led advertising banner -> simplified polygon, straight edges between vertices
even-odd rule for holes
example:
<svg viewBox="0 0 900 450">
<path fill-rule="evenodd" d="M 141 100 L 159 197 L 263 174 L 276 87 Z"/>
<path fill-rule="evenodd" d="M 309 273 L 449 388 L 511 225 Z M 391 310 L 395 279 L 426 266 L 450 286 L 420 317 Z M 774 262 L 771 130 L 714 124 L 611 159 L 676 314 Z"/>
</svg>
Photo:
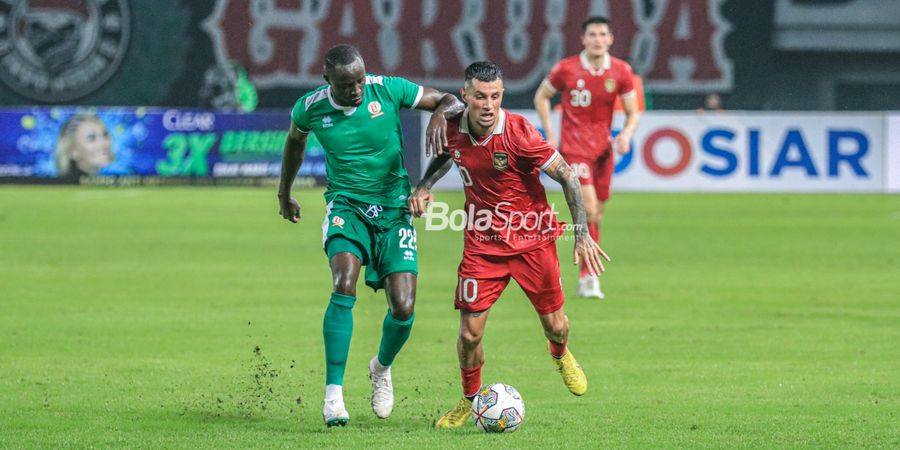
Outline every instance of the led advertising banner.
<svg viewBox="0 0 900 450">
<path fill-rule="evenodd" d="M 886 122 L 887 132 L 886 173 L 886 192 L 900 193 L 900 113 L 892 113 L 887 116 Z"/>
<path fill-rule="evenodd" d="M 642 115 L 638 129 L 633 138 L 631 152 L 616 158 L 616 169 L 611 189 L 621 191 L 696 192 L 884 192 L 886 185 L 885 168 L 886 164 L 885 115 L 878 113 L 750 113 L 671 112 L 653 111 Z M 462 189 L 462 184 L 456 169 L 435 185 L 436 189 Z M 539 119 L 533 110 L 511 111 L 522 114 L 540 129 Z M 544 180 L 549 189 L 559 189 L 556 182 Z M 552 117 L 558 128 L 558 113 Z M 618 123 L 623 121 L 618 116 L 613 124 Z"/>
<path fill-rule="evenodd" d="M 187 184 L 267 184 L 277 182 L 289 119 L 289 111 L 271 111 L 248 114 L 220 113 L 198 110 L 138 108 L 37 108 L 0 110 L 0 182 L 103 184 L 126 185 Z M 303 166 L 298 175 L 298 185 L 312 185 L 325 180 L 325 155 L 315 136 L 310 136 Z"/>
</svg>

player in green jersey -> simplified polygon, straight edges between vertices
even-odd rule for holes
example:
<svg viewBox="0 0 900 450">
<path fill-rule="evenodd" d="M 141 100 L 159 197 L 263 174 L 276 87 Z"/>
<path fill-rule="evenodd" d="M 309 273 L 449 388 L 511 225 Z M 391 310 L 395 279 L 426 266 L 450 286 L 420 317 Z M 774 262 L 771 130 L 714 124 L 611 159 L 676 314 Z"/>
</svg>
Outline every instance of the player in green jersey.
<svg viewBox="0 0 900 450">
<path fill-rule="evenodd" d="M 366 266 L 365 281 L 368 286 L 386 291 L 389 310 L 383 320 L 382 337 L 378 354 L 368 363 L 372 387 L 372 409 L 379 418 L 388 418 L 394 405 L 390 366 L 409 336 L 413 322 L 417 272 L 416 235 L 406 203 L 411 188 L 403 161 L 402 131 L 398 112 L 402 108 L 436 111 L 426 129 L 428 151 L 446 145 L 446 117 L 460 114 L 464 107 L 455 96 L 420 86 L 403 78 L 366 74 L 363 58 L 353 46 L 342 45 L 330 49 L 324 57 L 325 85 L 304 95 L 295 104 L 284 152 L 278 197 L 282 217 L 292 222 L 300 220 L 300 206 L 290 195 L 291 186 L 302 163 L 308 134 L 313 132 L 325 150 L 328 186 L 325 192 L 326 218 L 323 227 L 323 246 L 329 260 L 332 273 L 333 289 L 323 322 L 326 363 L 326 392 L 323 413 L 326 426 L 345 425 L 350 420 L 343 401 L 342 385 L 353 327 L 352 311 L 361 264 Z"/>
</svg>

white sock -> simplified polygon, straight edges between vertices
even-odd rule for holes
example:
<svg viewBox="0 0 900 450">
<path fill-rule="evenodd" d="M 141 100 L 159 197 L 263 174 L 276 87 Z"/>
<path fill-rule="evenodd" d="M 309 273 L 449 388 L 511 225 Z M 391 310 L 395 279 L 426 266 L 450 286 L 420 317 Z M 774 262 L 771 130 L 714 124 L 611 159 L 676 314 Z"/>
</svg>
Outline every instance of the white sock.
<svg viewBox="0 0 900 450">
<path fill-rule="evenodd" d="M 343 401 L 342 385 L 328 384 L 326 387 L 325 401 L 333 400 L 339 400 Z"/>
<path fill-rule="evenodd" d="M 384 374 L 385 372 L 389 371 L 390 367 L 386 367 L 381 364 L 376 356 L 373 360 L 374 364 L 373 365 L 374 371 L 380 374 Z"/>
</svg>

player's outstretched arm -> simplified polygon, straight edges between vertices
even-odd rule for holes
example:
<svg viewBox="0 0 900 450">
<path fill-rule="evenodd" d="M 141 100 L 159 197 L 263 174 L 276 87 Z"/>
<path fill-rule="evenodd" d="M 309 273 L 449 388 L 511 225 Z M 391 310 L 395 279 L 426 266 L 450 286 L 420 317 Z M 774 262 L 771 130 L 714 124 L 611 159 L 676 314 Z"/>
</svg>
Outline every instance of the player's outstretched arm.
<svg viewBox="0 0 900 450">
<path fill-rule="evenodd" d="M 555 95 L 555 91 L 550 87 L 546 79 L 539 87 L 534 96 L 534 105 L 547 138 L 547 142 L 555 149 L 558 149 L 558 141 L 552 129 L 550 121 L 551 103 L 551 98 Z"/>
<path fill-rule="evenodd" d="M 590 236 L 588 229 L 581 188 L 577 176 L 571 168 L 562 157 L 558 157 L 544 171 L 549 176 L 561 184 L 575 227 L 575 235 L 574 264 L 577 265 L 583 260 L 591 274 L 596 275 L 606 270 L 601 259 L 611 261 L 609 257 Z"/>
<path fill-rule="evenodd" d="M 450 153 L 442 153 L 430 162 L 422 179 L 408 199 L 408 203 L 411 214 L 415 217 L 420 217 L 424 214 L 428 204 L 433 200 L 433 195 L 431 189 L 435 183 L 447 173 L 452 165 L 452 161 L 450 158 Z"/>
<path fill-rule="evenodd" d="M 453 95 L 448 93 L 441 92 L 431 88 L 424 88 L 423 96 L 415 108 L 432 112 L 432 116 L 426 129 L 426 139 L 425 156 L 430 158 L 432 154 L 437 155 L 441 155 L 448 144 L 446 135 L 447 125 L 447 120 L 461 115 L 465 108 L 464 104 Z"/>
<path fill-rule="evenodd" d="M 301 215 L 299 203 L 291 196 L 291 188 L 297 173 L 302 164 L 304 157 L 308 134 L 301 131 L 292 123 L 287 137 L 284 149 L 282 163 L 282 170 L 280 180 L 278 193 L 279 205 L 279 214 L 285 219 L 295 223 L 299 221 Z"/>
</svg>

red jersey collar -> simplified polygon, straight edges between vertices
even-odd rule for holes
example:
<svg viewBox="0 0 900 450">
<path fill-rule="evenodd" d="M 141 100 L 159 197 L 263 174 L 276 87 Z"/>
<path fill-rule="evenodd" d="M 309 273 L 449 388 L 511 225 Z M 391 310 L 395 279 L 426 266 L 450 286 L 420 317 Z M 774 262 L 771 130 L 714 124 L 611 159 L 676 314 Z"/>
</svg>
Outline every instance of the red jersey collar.
<svg viewBox="0 0 900 450">
<path fill-rule="evenodd" d="M 500 108 L 497 122 L 495 125 L 491 134 L 494 135 L 502 134 L 505 128 L 506 114 L 504 109 Z M 471 137 L 469 129 L 468 120 L 468 114 L 469 110 L 467 107 L 464 111 L 460 121 L 460 132 L 467 134 Z"/>
</svg>

